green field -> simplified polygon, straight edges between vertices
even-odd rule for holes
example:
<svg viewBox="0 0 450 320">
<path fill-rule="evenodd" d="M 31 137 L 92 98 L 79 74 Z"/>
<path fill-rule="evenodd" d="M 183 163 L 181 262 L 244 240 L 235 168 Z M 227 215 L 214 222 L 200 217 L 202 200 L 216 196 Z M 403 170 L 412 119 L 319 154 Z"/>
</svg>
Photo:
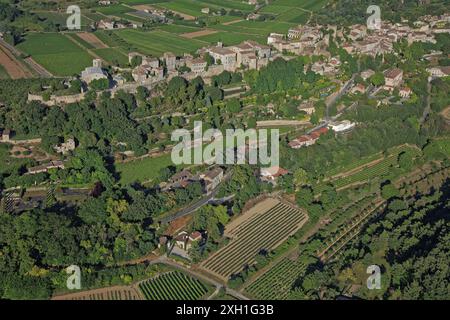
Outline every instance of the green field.
<svg viewBox="0 0 450 320">
<path fill-rule="evenodd" d="M 276 20 L 279 21 L 288 22 L 292 23 L 305 24 L 308 20 L 310 16 L 310 14 L 300 9 L 293 8 L 277 16 Z"/>
<path fill-rule="evenodd" d="M 220 41 L 226 46 L 235 45 L 240 43 L 246 40 L 253 40 L 258 42 L 262 44 L 266 44 L 266 38 L 262 36 L 245 34 L 235 33 L 221 32 L 216 33 L 208 35 L 195 38 L 195 39 L 208 42 L 214 44 Z"/>
<path fill-rule="evenodd" d="M 183 38 L 177 35 L 162 31 L 152 31 L 146 32 L 128 29 L 116 31 L 117 35 L 125 41 L 130 44 L 143 54 L 158 56 L 160 56 L 164 53 L 169 51 L 178 54 L 193 52 L 207 44 L 207 43 L 192 39 Z"/>
<path fill-rule="evenodd" d="M 208 287 L 200 281 L 175 270 L 174 272 L 165 273 L 155 278 L 143 282 L 139 284 L 139 288 L 147 300 L 198 300 L 204 296 L 208 291 Z"/>
<path fill-rule="evenodd" d="M 173 0 L 175 1 L 166 2 L 158 4 L 158 7 L 160 7 L 164 8 L 178 12 L 195 17 L 198 17 L 204 15 L 201 11 L 201 9 L 206 7 L 205 5 L 197 1 L 191 0 Z M 210 5 L 207 7 L 218 9 L 218 7 L 212 6 Z"/>
<path fill-rule="evenodd" d="M 290 23 L 278 21 L 268 21 L 264 22 L 254 21 L 248 21 L 244 20 L 230 25 L 215 25 L 210 28 L 214 29 L 233 33 L 248 34 L 259 35 L 264 37 L 268 35 L 273 32 L 282 33 L 286 33 L 292 27 L 299 24 L 294 23 Z"/>
<path fill-rule="evenodd" d="M 175 34 L 180 34 L 193 32 L 203 30 L 200 28 L 195 27 L 180 25 L 171 24 L 168 24 L 158 27 L 158 31 L 159 30 Z"/>
<path fill-rule="evenodd" d="M 33 33 L 27 35 L 24 42 L 20 43 L 17 47 L 21 50 L 32 56 L 33 59 L 54 75 L 59 76 L 69 76 L 80 73 L 84 68 L 92 64 L 92 57 L 86 52 L 62 34 L 52 33 Z"/>
<path fill-rule="evenodd" d="M 120 180 L 122 184 L 128 184 L 137 181 L 144 182 L 156 178 L 158 175 L 160 170 L 169 166 L 173 165 L 170 154 L 155 158 L 145 158 L 141 160 L 137 160 L 130 162 L 118 164 L 116 167 L 121 176 L 121 180 Z"/>
<path fill-rule="evenodd" d="M 94 52 L 104 60 L 110 64 L 115 65 L 119 64 L 120 65 L 127 65 L 128 63 L 128 56 L 118 49 L 116 48 L 104 48 L 100 49 L 96 49 L 92 50 Z"/>
<path fill-rule="evenodd" d="M 276 21 L 280 21 L 292 23 L 303 24 L 307 22 L 310 16 L 310 12 L 314 12 L 319 10 L 328 2 L 325 0 L 276 0 L 261 9 L 261 13 L 271 14 L 276 15 Z"/>
<path fill-rule="evenodd" d="M 105 15 L 113 15 L 117 14 L 130 12 L 134 11 L 132 8 L 125 6 L 121 4 L 117 4 L 115 5 L 105 6 L 93 8 L 96 12 L 99 12 Z"/>
</svg>

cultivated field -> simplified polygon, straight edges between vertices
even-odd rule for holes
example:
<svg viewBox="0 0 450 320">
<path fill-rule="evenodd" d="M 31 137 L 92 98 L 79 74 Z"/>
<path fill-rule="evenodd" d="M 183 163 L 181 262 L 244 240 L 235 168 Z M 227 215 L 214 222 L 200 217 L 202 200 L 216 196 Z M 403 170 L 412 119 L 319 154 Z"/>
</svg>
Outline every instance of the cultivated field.
<svg viewBox="0 0 450 320">
<path fill-rule="evenodd" d="M 208 287 L 200 281 L 177 271 L 165 273 L 151 279 L 139 283 L 139 287 L 144 297 L 148 300 L 198 300 L 204 296 L 208 291 Z"/>
<path fill-rule="evenodd" d="M 225 231 L 225 235 L 231 239 L 229 243 L 206 260 L 201 266 L 206 270 L 216 276 L 226 281 L 230 276 L 239 272 L 246 266 L 254 263 L 254 257 L 262 250 L 272 250 L 285 241 L 288 237 L 296 232 L 307 220 L 307 215 L 302 211 L 296 208 L 291 205 L 273 198 L 269 198 L 261 202 L 235 220 L 228 224 Z"/>
<path fill-rule="evenodd" d="M 88 43 L 92 45 L 94 48 L 99 49 L 104 48 L 108 48 L 108 46 L 102 42 L 99 38 L 97 38 L 94 34 L 90 33 L 82 32 L 84 33 L 78 33 L 77 36 Z"/>
<path fill-rule="evenodd" d="M 7 49 L 0 45 L 0 66 L 3 68 L 0 70 L 0 74 L 3 74 L 2 77 L 5 78 L 19 79 L 20 78 L 27 78 L 33 75 L 27 70 L 21 64 Z"/>
<path fill-rule="evenodd" d="M 110 287 L 97 289 L 93 290 L 79 292 L 71 294 L 64 295 L 58 296 L 53 297 L 52 300 L 142 300 L 137 290 L 130 286 L 116 286 Z"/>
<path fill-rule="evenodd" d="M 204 30 L 197 31 L 185 33 L 181 34 L 182 37 L 190 39 L 199 37 L 204 36 L 205 36 L 217 33 L 219 31 L 213 30 L 204 29 Z"/>
<path fill-rule="evenodd" d="M 305 265 L 301 262 L 292 260 L 289 258 L 284 258 L 272 268 L 249 286 L 246 290 L 253 298 L 264 300 L 279 300 L 286 299 L 295 280 L 302 275 L 305 270 Z"/>
<path fill-rule="evenodd" d="M 93 57 L 91 56 L 79 46 L 73 42 L 63 34 L 53 33 L 35 33 L 27 35 L 24 42 L 20 43 L 17 47 L 21 50 L 32 56 L 33 60 L 42 66 L 51 73 L 58 76 L 70 76 L 74 74 L 78 74 L 86 67 L 92 65 L 92 61 Z"/>
<path fill-rule="evenodd" d="M 181 54 L 189 52 L 193 52 L 207 44 L 206 42 L 202 42 L 194 39 L 187 39 L 174 34 L 162 31 L 154 31 L 146 32 L 127 29 L 118 31 L 115 34 L 134 47 L 141 53 L 149 55 L 160 56 L 164 53 L 169 51 L 177 54 Z"/>
</svg>

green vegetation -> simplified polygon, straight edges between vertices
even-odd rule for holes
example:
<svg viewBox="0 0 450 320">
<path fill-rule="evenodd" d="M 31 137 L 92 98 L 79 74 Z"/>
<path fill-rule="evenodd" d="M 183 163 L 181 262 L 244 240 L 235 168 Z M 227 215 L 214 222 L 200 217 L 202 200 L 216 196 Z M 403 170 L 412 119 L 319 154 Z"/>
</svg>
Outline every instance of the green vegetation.
<svg viewBox="0 0 450 320">
<path fill-rule="evenodd" d="M 104 48 L 100 49 L 94 49 L 93 52 L 112 65 L 117 66 L 128 66 L 128 56 L 121 51 L 120 49 L 112 48 Z"/>
<path fill-rule="evenodd" d="M 144 158 L 140 160 L 135 160 L 130 162 L 119 164 L 117 166 L 117 170 L 121 177 L 121 182 L 124 184 L 128 184 L 135 181 L 145 182 L 156 178 L 159 176 L 160 170 L 168 167 L 172 165 L 171 157 L 170 153 L 155 158 L 149 157 Z"/>
<path fill-rule="evenodd" d="M 118 36 L 131 45 L 135 47 L 138 51 L 149 55 L 160 56 L 164 53 L 169 51 L 180 55 L 186 52 L 193 52 L 205 45 L 205 43 L 194 39 L 187 39 L 167 32 L 159 31 L 152 31 L 146 32 L 134 30 L 121 30 L 116 32 Z"/>
<path fill-rule="evenodd" d="M 5 68 L 1 65 L 0 66 L 0 79 L 9 79 L 10 77 Z"/>
<path fill-rule="evenodd" d="M 162 274 L 153 279 L 148 280 L 140 283 L 139 287 L 147 300 L 197 300 L 203 297 L 208 291 L 208 287 L 198 280 L 177 271 Z"/>
<path fill-rule="evenodd" d="M 246 289 L 249 294 L 258 299 L 265 300 L 279 300 L 286 299 L 293 283 L 305 272 L 306 266 L 302 263 L 298 261 L 294 261 L 288 258 L 284 258 L 261 277 L 259 278 Z"/>
<path fill-rule="evenodd" d="M 84 68 L 92 64 L 92 57 L 86 52 L 62 34 L 52 33 L 34 33 L 26 36 L 25 41 L 19 44 L 18 48 L 23 51 L 32 56 L 35 61 L 40 64 L 51 73 L 58 76 L 69 76 L 80 73 Z"/>
</svg>

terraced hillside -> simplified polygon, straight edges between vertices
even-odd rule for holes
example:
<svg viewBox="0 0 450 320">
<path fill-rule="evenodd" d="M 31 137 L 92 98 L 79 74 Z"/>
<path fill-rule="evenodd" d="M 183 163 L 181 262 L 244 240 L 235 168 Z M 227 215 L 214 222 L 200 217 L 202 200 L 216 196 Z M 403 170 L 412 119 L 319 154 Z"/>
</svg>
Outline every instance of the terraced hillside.
<svg viewBox="0 0 450 320">
<path fill-rule="evenodd" d="M 271 250 L 275 248 L 298 230 L 307 221 L 307 215 L 302 211 L 288 204 L 275 199 L 268 199 L 256 205 L 253 211 L 245 214 L 238 223 L 234 221 L 227 226 L 226 235 L 232 239 L 227 245 L 214 254 L 201 265 L 209 272 L 222 279 L 227 281 L 230 276 L 239 272 L 246 266 L 254 263 L 254 257 L 262 250 Z"/>
<path fill-rule="evenodd" d="M 279 300 L 286 299 L 292 286 L 295 281 L 305 270 L 305 265 L 298 261 L 294 261 L 288 258 L 284 258 L 266 273 L 264 274 L 248 287 L 246 291 L 253 297 L 263 300 Z"/>
</svg>

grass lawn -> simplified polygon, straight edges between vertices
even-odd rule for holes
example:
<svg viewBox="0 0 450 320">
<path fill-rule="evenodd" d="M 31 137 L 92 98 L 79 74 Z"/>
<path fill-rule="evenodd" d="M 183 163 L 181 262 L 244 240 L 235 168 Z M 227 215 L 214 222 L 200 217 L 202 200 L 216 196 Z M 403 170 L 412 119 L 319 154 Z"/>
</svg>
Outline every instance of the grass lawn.
<svg viewBox="0 0 450 320">
<path fill-rule="evenodd" d="M 146 32 L 128 29 L 116 31 L 116 34 L 139 51 L 144 54 L 157 56 L 161 56 L 165 52 L 169 51 L 178 54 L 193 52 L 208 44 L 204 42 L 198 40 L 183 38 L 174 34 L 162 31 L 152 31 Z"/>
<path fill-rule="evenodd" d="M 69 76 L 80 73 L 84 68 L 92 64 L 92 57 L 81 48 L 74 43 L 63 34 L 53 33 L 33 33 L 26 36 L 24 42 L 20 43 L 17 47 L 21 50 L 32 56 L 32 58 L 50 72 L 58 76 Z"/>
<path fill-rule="evenodd" d="M 117 170 L 120 174 L 120 182 L 125 185 L 136 181 L 143 182 L 154 179 L 159 175 L 159 171 L 164 168 L 171 166 L 173 163 L 171 159 L 171 153 L 155 158 L 146 158 L 126 163 L 117 164 L 116 167 Z"/>
</svg>

